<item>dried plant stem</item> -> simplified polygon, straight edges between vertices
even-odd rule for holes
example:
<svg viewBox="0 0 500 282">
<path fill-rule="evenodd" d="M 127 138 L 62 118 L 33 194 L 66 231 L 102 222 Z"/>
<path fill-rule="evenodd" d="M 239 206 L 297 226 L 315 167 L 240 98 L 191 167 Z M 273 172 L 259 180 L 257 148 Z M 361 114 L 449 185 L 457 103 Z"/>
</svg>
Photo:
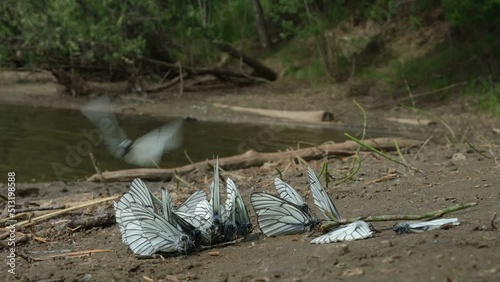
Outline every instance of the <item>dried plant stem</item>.
<svg viewBox="0 0 500 282">
<path fill-rule="evenodd" d="M 42 221 L 61 215 L 71 211 L 91 206 L 109 201 L 118 199 L 121 195 L 115 195 L 117 196 L 113 196 L 105 198 L 89 201 L 80 205 L 68 208 L 43 215 L 24 221 L 21 222 L 16 224 L 16 228 L 22 227 L 25 226 L 25 227 L 30 226 Z M 6 231 L 9 228 L 5 228 Z"/>
<path fill-rule="evenodd" d="M 408 165 L 387 155 L 371 146 L 354 137 L 347 133 L 344 135 L 353 141 L 369 150 L 386 159 L 401 165 L 412 170 L 419 172 L 424 172 L 419 169 Z"/>
<path fill-rule="evenodd" d="M 406 220 L 411 220 L 430 219 L 440 217 L 445 214 L 468 208 L 473 207 L 478 204 L 474 202 L 470 202 L 472 203 L 459 204 L 442 209 L 421 214 L 417 215 L 378 215 L 345 219 L 338 221 L 330 221 L 325 223 L 321 226 L 321 230 L 325 233 L 338 226 L 341 225 L 354 222 L 360 220 L 371 222 L 391 221 Z"/>
</svg>

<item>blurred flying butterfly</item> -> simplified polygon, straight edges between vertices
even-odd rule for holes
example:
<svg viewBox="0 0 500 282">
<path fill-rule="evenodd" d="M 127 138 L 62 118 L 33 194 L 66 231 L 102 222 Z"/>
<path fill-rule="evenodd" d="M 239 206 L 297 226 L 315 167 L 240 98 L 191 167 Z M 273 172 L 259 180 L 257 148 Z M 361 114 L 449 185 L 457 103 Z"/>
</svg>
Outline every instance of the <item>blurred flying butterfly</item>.
<svg viewBox="0 0 500 282">
<path fill-rule="evenodd" d="M 259 226 L 262 232 L 267 236 L 276 236 L 281 235 L 296 234 L 310 231 L 319 225 L 320 221 L 313 217 L 298 206 L 285 200 L 272 195 L 261 192 L 251 194 L 251 202 L 257 216 Z"/>
<path fill-rule="evenodd" d="M 309 212 L 309 208 L 307 204 L 297 191 L 288 184 L 279 178 L 275 178 L 274 182 L 275 186 L 276 189 L 279 194 L 280 198 L 281 198 L 289 202 L 298 206 L 305 212 Z"/>
<path fill-rule="evenodd" d="M 341 220 L 342 218 L 340 214 L 325 190 L 312 168 L 307 167 L 310 183 L 311 189 L 316 207 L 318 208 L 323 216 L 327 220 Z M 335 218 L 331 218 L 332 215 Z"/>
<path fill-rule="evenodd" d="M 127 163 L 143 167 L 156 165 L 160 162 L 162 155 L 166 152 L 171 151 L 177 148 L 181 145 L 182 139 L 181 128 L 182 130 L 182 120 L 176 121 L 153 130 L 139 138 L 134 142 L 128 138 L 122 128 L 120 127 L 116 117 L 112 111 L 109 96 L 102 96 L 91 101 L 81 109 L 82 113 L 88 118 L 90 122 L 100 130 L 107 147 L 115 157 L 126 161 Z"/>
<path fill-rule="evenodd" d="M 355 222 L 345 225 L 339 227 L 327 233 L 312 240 L 311 243 L 316 244 L 323 244 L 335 242 L 346 241 L 351 241 L 355 240 L 364 239 L 373 236 L 373 231 L 369 224 L 364 221 L 355 221 Z"/>
<path fill-rule="evenodd" d="M 449 228 L 453 226 L 459 225 L 460 223 L 457 218 L 444 218 L 428 221 L 410 221 L 406 222 L 398 223 L 392 228 L 397 234 L 410 233 L 418 233 L 431 230 Z"/>
</svg>

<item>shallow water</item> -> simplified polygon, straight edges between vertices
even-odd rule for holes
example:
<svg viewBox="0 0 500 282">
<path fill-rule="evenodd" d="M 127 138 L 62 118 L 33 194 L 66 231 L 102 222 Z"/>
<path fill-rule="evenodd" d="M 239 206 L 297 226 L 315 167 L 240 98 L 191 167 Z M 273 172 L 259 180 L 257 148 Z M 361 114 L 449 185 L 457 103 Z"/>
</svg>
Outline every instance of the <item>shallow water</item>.
<svg viewBox="0 0 500 282">
<path fill-rule="evenodd" d="M 85 144 L 91 144 L 84 133 L 94 129 L 92 125 L 79 111 L 7 105 L 0 105 L 0 171 L 5 172 L 12 171 L 16 172 L 17 180 L 22 182 L 84 179 L 95 172 L 89 157 L 85 152 Z M 164 168 L 184 165 L 190 163 L 185 155 L 184 150 L 194 162 L 210 159 L 214 156 L 223 157 L 242 153 L 250 149 L 263 152 L 271 152 L 288 148 L 307 147 L 318 145 L 329 140 L 339 142 L 346 140 L 342 132 L 329 129 L 305 129 L 276 127 L 257 125 L 226 124 L 194 121 L 184 123 L 184 139 L 182 147 L 163 156 L 160 166 Z M 135 139 L 153 129 L 166 123 L 171 120 L 141 116 L 118 116 L 120 123 L 130 139 Z M 103 171 L 134 168 L 133 166 L 114 158 L 103 145 L 90 146 Z M 6 183 L 6 172 L 4 177 L 0 177 L 0 183 Z"/>
</svg>

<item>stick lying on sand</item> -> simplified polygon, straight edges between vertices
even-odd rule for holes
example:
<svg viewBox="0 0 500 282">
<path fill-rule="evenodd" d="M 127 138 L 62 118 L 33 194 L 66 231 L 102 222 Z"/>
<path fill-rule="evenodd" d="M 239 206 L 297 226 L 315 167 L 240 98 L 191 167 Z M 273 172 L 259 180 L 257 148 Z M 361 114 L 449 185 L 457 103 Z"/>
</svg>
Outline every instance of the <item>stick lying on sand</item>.
<svg viewBox="0 0 500 282">
<path fill-rule="evenodd" d="M 323 224 L 320 229 L 324 234 L 335 228 L 341 225 L 353 222 L 360 220 L 371 222 L 391 221 L 406 220 L 415 220 L 436 218 L 440 217 L 445 214 L 468 208 L 473 207 L 478 204 L 472 201 L 471 203 L 459 204 L 452 206 L 439 210 L 428 212 L 418 215 L 378 215 L 362 217 L 347 219 L 340 221 L 331 221 Z"/>
<path fill-rule="evenodd" d="M 233 170 L 247 168 L 256 166 L 260 166 L 267 162 L 274 162 L 286 159 L 293 159 L 298 156 L 307 161 L 334 155 L 351 155 L 355 153 L 359 146 L 355 141 L 346 141 L 342 143 L 324 144 L 319 146 L 284 152 L 262 153 L 251 150 L 239 155 L 219 159 L 219 167 L 226 170 Z M 102 175 L 107 181 L 131 181 L 135 178 L 140 178 L 144 180 L 157 181 L 168 181 L 172 179 L 176 173 L 180 176 L 184 175 L 199 169 L 203 169 L 213 162 L 207 160 L 175 168 L 167 169 L 154 169 L 146 168 L 103 172 Z M 400 148 L 407 147 L 405 148 L 422 145 L 423 141 L 400 138 L 375 138 L 364 140 L 364 143 L 378 150 L 391 151 L 396 151 L 395 140 Z M 86 180 L 96 182 L 100 180 L 100 175 L 94 174 Z"/>
</svg>

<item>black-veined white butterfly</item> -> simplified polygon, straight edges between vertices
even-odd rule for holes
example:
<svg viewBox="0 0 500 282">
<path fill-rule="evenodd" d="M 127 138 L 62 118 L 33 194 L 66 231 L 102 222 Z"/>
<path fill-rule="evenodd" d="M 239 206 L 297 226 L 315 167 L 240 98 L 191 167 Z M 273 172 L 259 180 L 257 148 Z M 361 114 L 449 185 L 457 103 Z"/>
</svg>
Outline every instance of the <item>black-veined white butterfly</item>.
<svg viewBox="0 0 500 282">
<path fill-rule="evenodd" d="M 342 218 L 340 214 L 325 190 L 312 168 L 307 167 L 310 183 L 311 189 L 316 207 L 318 208 L 323 216 L 327 220 L 341 220 Z M 335 218 L 331 218 L 332 215 Z"/>
<path fill-rule="evenodd" d="M 171 233 L 178 235 L 176 231 L 172 232 L 173 228 L 184 235 L 190 235 L 190 244 L 199 242 L 203 236 L 202 232 L 196 227 L 202 224 L 196 223 L 201 221 L 192 218 L 188 221 L 176 214 L 173 209 L 170 195 L 166 189 L 162 188 L 161 193 L 162 197 L 161 201 L 149 190 L 147 186 L 141 179 L 138 178 L 133 180 L 130 186 L 130 191 L 122 196 L 119 201 L 114 203 L 116 214 L 116 220 L 120 228 L 120 232 L 122 236 L 122 240 L 125 244 L 129 245 L 134 252 L 139 255 L 147 255 L 148 252 L 156 250 L 154 246 L 155 242 L 148 242 L 149 234 L 141 235 L 141 230 L 145 232 L 149 230 L 154 230 L 151 225 L 153 221 L 159 222 L 156 231 L 159 232 L 164 228 L 168 228 L 158 237 L 162 238 Z M 138 222 L 142 220 L 151 223 L 149 224 Z M 169 225 L 166 226 L 162 221 L 166 221 Z M 166 248 L 159 251 L 168 251 Z M 158 216 L 161 220 L 156 219 Z"/>
<path fill-rule="evenodd" d="M 177 223 L 173 215 L 173 205 L 171 197 L 169 193 L 166 189 L 162 187 L 161 189 L 162 201 L 162 211 L 164 219 L 165 219 L 171 224 L 175 226 L 177 225 Z"/>
<path fill-rule="evenodd" d="M 288 184 L 279 178 L 276 177 L 274 180 L 275 187 L 280 197 L 281 198 L 299 207 L 306 212 L 309 212 L 309 208 L 307 204 L 297 191 L 292 187 Z"/>
<path fill-rule="evenodd" d="M 236 239 L 237 231 L 236 221 L 235 214 L 235 201 L 237 190 L 236 186 L 230 178 L 226 178 L 226 201 L 224 210 L 223 214 L 224 230 L 224 241 L 231 241 Z"/>
<path fill-rule="evenodd" d="M 301 207 L 282 199 L 272 195 L 260 192 L 251 194 L 251 203 L 257 215 L 258 223 L 261 230 L 266 236 L 274 236 L 292 234 L 296 234 L 310 231 L 316 227 L 320 222 L 309 214 L 304 211 Z"/>
<path fill-rule="evenodd" d="M 130 189 L 129 193 L 133 196 L 136 202 L 140 203 L 144 206 L 149 208 L 153 211 L 157 212 L 158 210 L 157 206 L 162 207 L 162 201 L 155 196 L 149 189 L 145 183 L 139 178 L 135 178 L 130 185 Z"/>
<path fill-rule="evenodd" d="M 339 227 L 327 233 L 312 240 L 311 243 L 316 244 L 323 244 L 335 242 L 346 241 L 351 241 L 355 240 L 364 239 L 373 236 L 373 231 L 369 224 L 364 221 L 355 221 L 355 222 L 345 225 Z"/>
<path fill-rule="evenodd" d="M 234 219 L 236 226 L 236 231 L 237 235 L 245 236 L 251 233 L 253 229 L 251 221 L 249 215 L 248 211 L 244 202 L 235 183 L 228 177 L 226 182 L 228 194 L 233 193 L 234 195 Z"/>
<path fill-rule="evenodd" d="M 219 172 L 218 163 L 218 158 L 214 166 L 214 179 L 211 183 L 210 188 L 210 195 L 211 193 L 210 202 L 212 214 L 212 224 L 217 226 L 218 227 L 223 224 L 222 214 L 222 210 L 220 196 Z"/>
<path fill-rule="evenodd" d="M 397 234 L 410 233 L 418 233 L 431 230 L 447 228 L 454 226 L 461 224 L 460 223 L 457 218 L 444 218 L 428 221 L 413 221 L 398 223 L 392 228 Z"/>
<path fill-rule="evenodd" d="M 199 190 L 190 195 L 180 206 L 176 208 L 176 211 L 181 212 L 190 213 L 194 212 L 194 210 L 199 202 L 203 200 L 206 200 L 206 195 L 205 191 L 201 190 Z"/>
<path fill-rule="evenodd" d="M 128 203 L 125 209 L 120 209 L 120 203 L 115 204 L 117 219 L 119 223 L 123 242 L 127 244 L 136 255 L 144 256 L 148 256 L 158 252 L 186 252 L 193 243 L 189 237 L 176 227 L 150 209 L 137 202 L 131 202 L 127 199 Z"/>
<path fill-rule="evenodd" d="M 176 121 L 153 130 L 139 138 L 134 142 L 127 138 L 126 134 L 120 126 L 112 110 L 109 97 L 105 95 L 91 101 L 80 110 L 101 132 L 104 140 L 108 148 L 116 158 L 123 159 L 128 163 L 140 166 L 155 166 L 160 162 L 162 155 L 166 152 L 171 151 L 179 147 L 182 141 L 182 120 Z"/>
<path fill-rule="evenodd" d="M 137 178 L 132 181 L 130 187 L 130 191 L 122 196 L 118 202 L 114 202 L 115 211 L 116 211 L 115 217 L 120 229 L 122 236 L 122 241 L 127 245 L 127 239 L 124 235 L 124 225 L 122 219 L 131 214 L 131 210 L 130 207 L 131 203 L 137 203 L 150 210 L 151 212 L 155 213 L 159 210 L 154 204 L 161 205 L 161 201 L 151 193 L 144 182 L 141 179 Z"/>
</svg>

